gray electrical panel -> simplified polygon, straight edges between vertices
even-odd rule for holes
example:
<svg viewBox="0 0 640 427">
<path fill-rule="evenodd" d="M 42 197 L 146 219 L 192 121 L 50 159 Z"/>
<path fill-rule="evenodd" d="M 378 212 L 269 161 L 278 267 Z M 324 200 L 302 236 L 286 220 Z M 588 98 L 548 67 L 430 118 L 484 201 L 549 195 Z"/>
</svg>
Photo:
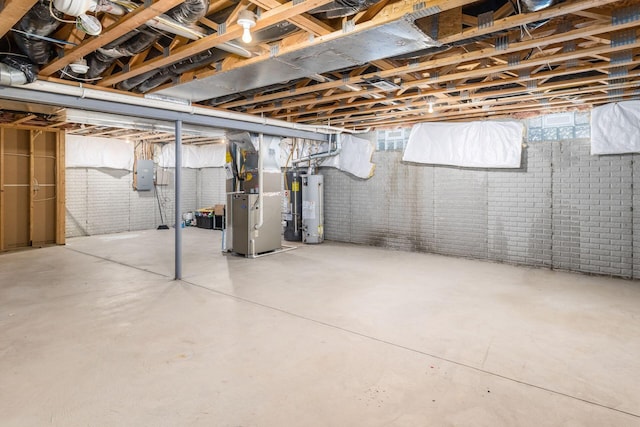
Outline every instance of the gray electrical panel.
<svg viewBox="0 0 640 427">
<path fill-rule="evenodd" d="M 150 191 L 153 187 L 153 180 L 154 164 L 153 160 L 136 160 L 136 189 L 139 191 Z"/>
</svg>

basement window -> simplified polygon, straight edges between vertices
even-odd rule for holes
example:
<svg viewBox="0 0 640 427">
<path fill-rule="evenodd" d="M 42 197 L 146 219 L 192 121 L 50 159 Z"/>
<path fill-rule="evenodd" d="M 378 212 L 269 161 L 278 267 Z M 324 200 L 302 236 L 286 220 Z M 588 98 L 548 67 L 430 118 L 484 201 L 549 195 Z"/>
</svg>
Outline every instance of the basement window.
<svg viewBox="0 0 640 427">
<path fill-rule="evenodd" d="M 378 151 L 403 151 L 408 141 L 411 128 L 398 128 L 400 129 L 386 130 L 378 130 L 377 133 L 376 146 Z"/>
<path fill-rule="evenodd" d="M 590 112 L 565 112 L 535 117 L 525 120 L 525 125 L 527 130 L 527 134 L 526 138 L 527 142 L 556 141 L 576 139 L 585 139 L 590 138 Z"/>
</svg>

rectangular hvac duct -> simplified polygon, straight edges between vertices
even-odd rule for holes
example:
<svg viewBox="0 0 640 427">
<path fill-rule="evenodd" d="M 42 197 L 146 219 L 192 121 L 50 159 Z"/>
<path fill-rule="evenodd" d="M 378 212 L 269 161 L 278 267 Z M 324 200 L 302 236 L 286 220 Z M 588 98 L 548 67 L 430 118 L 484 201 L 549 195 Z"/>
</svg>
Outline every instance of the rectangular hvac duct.
<svg viewBox="0 0 640 427">
<path fill-rule="evenodd" d="M 411 18 L 405 18 L 374 28 L 368 29 L 307 47 L 296 51 L 274 56 L 259 62 L 227 71 L 222 71 L 214 75 L 161 90 L 155 93 L 163 95 L 190 100 L 196 102 L 245 91 L 310 76 L 316 74 L 357 66 L 372 61 L 404 54 L 440 45 L 417 28 Z"/>
</svg>

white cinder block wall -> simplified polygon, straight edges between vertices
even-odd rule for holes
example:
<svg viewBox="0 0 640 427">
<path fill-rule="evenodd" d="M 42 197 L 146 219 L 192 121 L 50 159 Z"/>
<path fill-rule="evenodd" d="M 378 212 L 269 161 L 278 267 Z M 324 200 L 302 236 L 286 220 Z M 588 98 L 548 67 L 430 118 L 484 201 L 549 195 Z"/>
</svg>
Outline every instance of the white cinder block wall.
<svg viewBox="0 0 640 427">
<path fill-rule="evenodd" d="M 625 277 L 640 277 L 640 155 L 591 156 L 589 139 L 548 142 L 530 142 L 524 151 L 523 166 L 516 170 L 465 169 L 452 167 L 408 164 L 402 163 L 400 152 L 376 152 L 373 160 L 377 164 L 374 178 L 361 180 L 333 169 L 321 169 L 325 178 L 325 230 L 327 239 L 408 250 L 419 251 Z"/>
<path fill-rule="evenodd" d="M 133 173 L 129 171 L 106 169 L 80 168 L 67 168 L 66 173 L 66 236 L 70 237 L 121 232 L 156 228 L 161 223 L 158 205 L 159 200 L 165 224 L 173 225 L 175 210 L 173 180 L 166 186 L 158 186 L 158 200 L 155 191 L 133 191 Z M 225 203 L 225 174 L 223 168 L 192 169 L 182 168 L 182 212 L 193 211 L 199 208 Z M 167 169 L 173 177 L 175 169 Z"/>
</svg>

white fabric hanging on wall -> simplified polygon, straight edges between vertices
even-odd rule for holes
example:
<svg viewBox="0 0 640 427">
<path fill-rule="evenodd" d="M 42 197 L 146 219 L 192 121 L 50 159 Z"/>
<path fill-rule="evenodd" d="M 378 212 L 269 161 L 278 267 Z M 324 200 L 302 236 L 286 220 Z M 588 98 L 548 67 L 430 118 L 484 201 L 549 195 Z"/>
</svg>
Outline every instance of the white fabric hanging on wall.
<svg viewBox="0 0 640 427">
<path fill-rule="evenodd" d="M 200 146 L 188 145 L 182 145 L 182 167 L 196 169 L 208 167 L 223 167 L 225 162 L 226 152 L 226 144 L 209 144 Z M 167 168 L 170 167 L 175 167 L 175 144 L 163 144 L 160 154 L 157 157 L 158 166 Z"/>
<path fill-rule="evenodd" d="M 375 164 L 371 162 L 374 150 L 374 145 L 368 140 L 349 134 L 342 134 L 340 137 L 341 145 L 341 149 L 339 154 L 322 161 L 321 166 L 330 167 L 334 167 L 340 170 L 351 174 L 360 178 L 367 179 L 374 175 L 375 168 Z"/>
<path fill-rule="evenodd" d="M 67 168 L 81 167 L 96 168 L 107 168 L 129 170 L 133 170 L 134 156 L 134 145 L 126 141 L 117 139 L 74 135 L 66 135 L 65 152 L 65 164 Z"/>
<path fill-rule="evenodd" d="M 591 155 L 604 154 L 616 154 L 640 152 L 640 101 L 628 101 L 624 102 L 614 103 L 594 108 L 591 113 Z"/>
<path fill-rule="evenodd" d="M 403 161 L 427 164 L 437 164 L 467 167 L 494 168 L 520 168 L 524 124 L 513 121 L 504 122 L 494 121 L 477 121 L 464 123 L 421 123 L 413 126 L 403 156 Z"/>
</svg>

